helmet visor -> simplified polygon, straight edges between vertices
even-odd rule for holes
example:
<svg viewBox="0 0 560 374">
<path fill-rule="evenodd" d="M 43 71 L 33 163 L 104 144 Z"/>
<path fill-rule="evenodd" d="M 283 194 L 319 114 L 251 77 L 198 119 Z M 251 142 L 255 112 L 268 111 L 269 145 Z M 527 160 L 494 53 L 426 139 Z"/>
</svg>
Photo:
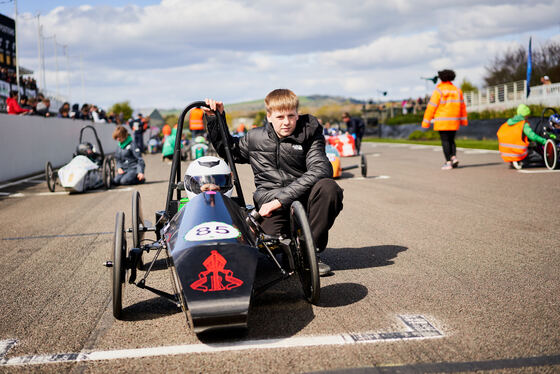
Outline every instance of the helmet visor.
<svg viewBox="0 0 560 374">
<path fill-rule="evenodd" d="M 231 174 L 219 174 L 215 175 L 192 176 L 186 175 L 184 183 L 187 190 L 197 194 L 201 193 L 201 187 L 206 184 L 213 184 L 219 186 L 221 191 L 224 192 L 232 188 L 232 181 Z"/>
</svg>

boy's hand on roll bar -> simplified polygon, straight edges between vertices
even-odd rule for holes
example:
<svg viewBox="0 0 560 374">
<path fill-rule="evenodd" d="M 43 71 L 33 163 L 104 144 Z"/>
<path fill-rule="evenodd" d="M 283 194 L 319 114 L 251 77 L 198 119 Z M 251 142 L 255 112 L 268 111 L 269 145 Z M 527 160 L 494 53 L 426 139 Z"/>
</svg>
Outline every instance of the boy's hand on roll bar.
<svg viewBox="0 0 560 374">
<path fill-rule="evenodd" d="M 206 98 L 205 101 L 206 103 L 210 109 L 203 107 L 202 108 L 207 115 L 215 115 L 216 110 L 217 111 L 221 114 L 223 114 L 224 110 L 224 106 L 223 102 L 210 99 Z"/>
</svg>

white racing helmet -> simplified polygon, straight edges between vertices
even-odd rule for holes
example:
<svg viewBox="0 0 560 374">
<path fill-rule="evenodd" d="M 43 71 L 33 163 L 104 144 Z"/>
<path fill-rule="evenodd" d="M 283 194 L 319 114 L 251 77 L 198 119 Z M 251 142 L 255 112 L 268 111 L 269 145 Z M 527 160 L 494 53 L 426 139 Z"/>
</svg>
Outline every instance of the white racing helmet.
<svg viewBox="0 0 560 374">
<path fill-rule="evenodd" d="M 233 181 L 231 169 L 223 159 L 212 156 L 203 156 L 191 162 L 185 173 L 184 184 L 188 198 L 191 199 L 202 192 L 201 187 L 206 184 L 214 184 L 220 187 L 220 192 L 229 197 L 231 197 L 233 189 Z"/>
</svg>

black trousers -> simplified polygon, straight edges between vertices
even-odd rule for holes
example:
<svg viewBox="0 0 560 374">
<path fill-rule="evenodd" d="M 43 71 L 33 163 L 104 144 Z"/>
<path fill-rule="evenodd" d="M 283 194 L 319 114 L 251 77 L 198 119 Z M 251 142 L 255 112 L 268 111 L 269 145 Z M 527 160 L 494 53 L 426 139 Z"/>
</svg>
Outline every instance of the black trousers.
<svg viewBox="0 0 560 374">
<path fill-rule="evenodd" d="M 144 152 L 143 134 L 142 132 L 134 132 L 134 141 L 142 153 Z"/>
<path fill-rule="evenodd" d="M 328 240 L 328 232 L 343 207 L 343 191 L 333 179 L 324 178 L 314 185 L 308 194 L 299 200 L 306 209 L 307 214 L 315 246 L 319 252 L 323 251 L 327 246 Z M 264 217 L 261 227 L 268 235 L 278 235 L 283 234 L 289 237 L 290 222 L 289 207 L 275 210 L 270 217 Z"/>
<path fill-rule="evenodd" d="M 439 131 L 440 136 L 442 145 L 443 151 L 446 161 L 451 161 L 451 157 L 456 155 L 456 148 L 455 139 L 456 131 Z"/>
<path fill-rule="evenodd" d="M 356 134 L 355 143 L 357 154 L 360 154 L 362 140 L 362 136 Z"/>
</svg>

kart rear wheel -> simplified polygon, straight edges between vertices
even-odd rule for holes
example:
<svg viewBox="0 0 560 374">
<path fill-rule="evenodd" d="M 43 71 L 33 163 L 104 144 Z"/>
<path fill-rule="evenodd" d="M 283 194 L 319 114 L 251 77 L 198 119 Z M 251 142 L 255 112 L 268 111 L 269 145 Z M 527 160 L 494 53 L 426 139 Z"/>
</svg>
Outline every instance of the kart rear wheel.
<svg viewBox="0 0 560 374">
<path fill-rule="evenodd" d="M 361 167 L 361 171 L 362 177 L 366 178 L 367 176 L 367 162 L 366 158 L 364 154 L 362 154 L 361 157 L 361 161 L 360 165 Z"/>
<path fill-rule="evenodd" d="M 556 168 L 557 164 L 557 159 L 558 157 L 556 145 L 554 141 L 550 139 L 548 139 L 545 144 L 544 147 L 544 157 L 545 164 L 548 169 L 553 170 Z"/>
<path fill-rule="evenodd" d="M 124 291 L 126 272 L 126 240 L 124 226 L 125 217 L 124 212 L 118 212 L 116 216 L 115 230 L 114 234 L 113 245 L 112 287 L 113 287 L 112 293 L 113 299 L 113 314 L 116 319 L 121 319 L 122 313 L 122 299 Z"/>
<path fill-rule="evenodd" d="M 102 172 L 103 184 L 106 189 L 110 189 L 111 187 L 112 180 L 111 175 L 111 169 L 110 162 L 106 157 L 103 162 L 102 168 Z"/>
<path fill-rule="evenodd" d="M 45 167 L 45 175 L 47 186 L 50 192 L 55 192 L 56 179 L 56 175 L 53 171 L 52 164 L 48 161 L 47 160 Z"/>
<path fill-rule="evenodd" d="M 318 266 L 315 247 L 307 217 L 305 210 L 299 201 L 295 201 L 291 206 L 290 213 L 290 220 L 292 240 L 292 249 L 294 253 L 295 263 L 296 270 L 299 276 L 306 299 L 311 303 L 316 305 L 319 301 L 320 295 L 320 282 Z"/>
<path fill-rule="evenodd" d="M 135 190 L 132 196 L 132 240 L 133 248 L 140 248 L 141 243 L 144 235 L 143 226 L 144 221 L 143 216 L 141 205 L 141 197 L 139 191 Z M 137 264 L 137 268 L 141 270 L 143 269 L 143 256 L 141 255 Z"/>
</svg>

